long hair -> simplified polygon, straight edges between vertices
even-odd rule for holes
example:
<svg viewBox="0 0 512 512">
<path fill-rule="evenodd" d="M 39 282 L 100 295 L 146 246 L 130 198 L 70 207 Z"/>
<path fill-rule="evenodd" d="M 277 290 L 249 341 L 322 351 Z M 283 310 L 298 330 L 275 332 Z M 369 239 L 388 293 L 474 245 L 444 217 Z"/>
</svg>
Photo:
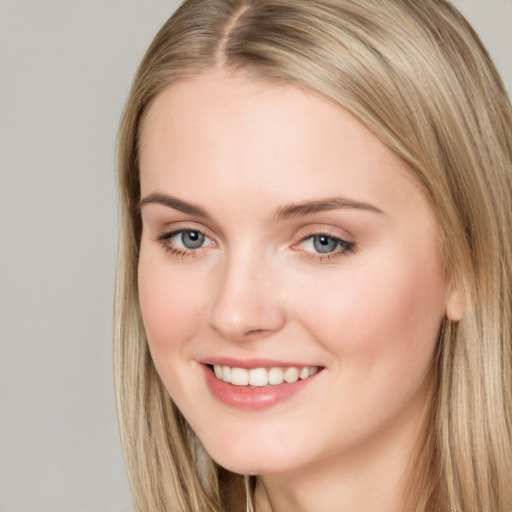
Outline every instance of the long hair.
<svg viewBox="0 0 512 512">
<path fill-rule="evenodd" d="M 464 302 L 464 316 L 456 325 L 446 320 L 440 330 L 435 366 L 436 382 L 424 435 L 411 467 L 406 510 L 435 512 L 510 512 L 512 508 L 512 341 L 512 112 L 504 86 L 479 38 L 459 12 L 444 0 L 186 0 L 156 35 L 137 72 L 120 127 L 118 143 L 118 179 L 120 198 L 120 239 L 115 306 L 115 371 L 120 429 L 134 500 L 139 511 L 188 512 L 221 512 L 241 488 L 241 480 L 213 463 L 163 387 L 150 357 L 138 302 L 137 270 L 141 223 L 137 207 L 140 197 L 138 157 L 139 137 L 146 113 L 156 97 L 174 83 L 215 68 L 257 79 L 291 84 L 320 94 L 351 112 L 407 164 L 410 174 L 429 200 L 438 222 L 447 277 Z"/>
</svg>

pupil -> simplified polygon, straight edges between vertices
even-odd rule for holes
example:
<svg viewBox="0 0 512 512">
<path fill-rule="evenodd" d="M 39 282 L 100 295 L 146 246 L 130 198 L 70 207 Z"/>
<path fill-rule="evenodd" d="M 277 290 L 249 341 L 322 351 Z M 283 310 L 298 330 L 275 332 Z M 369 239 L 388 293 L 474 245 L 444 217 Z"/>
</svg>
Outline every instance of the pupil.
<svg viewBox="0 0 512 512">
<path fill-rule="evenodd" d="M 338 244 L 337 240 L 328 236 L 321 235 L 319 236 L 315 236 L 313 240 L 313 244 L 316 251 L 320 253 L 327 253 L 332 252 L 337 249 Z"/>
<path fill-rule="evenodd" d="M 201 247 L 203 244 L 205 236 L 201 233 L 197 231 L 184 231 L 181 236 L 183 245 L 188 249 L 195 249 Z"/>
</svg>

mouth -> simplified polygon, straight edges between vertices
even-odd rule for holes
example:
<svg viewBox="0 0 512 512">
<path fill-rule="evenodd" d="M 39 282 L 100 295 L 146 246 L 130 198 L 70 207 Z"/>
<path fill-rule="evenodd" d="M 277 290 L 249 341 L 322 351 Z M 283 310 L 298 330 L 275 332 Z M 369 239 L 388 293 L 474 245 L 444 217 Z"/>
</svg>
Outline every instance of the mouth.
<svg viewBox="0 0 512 512">
<path fill-rule="evenodd" d="M 225 404 L 239 409 L 255 411 L 267 409 L 292 399 L 296 395 L 311 387 L 317 376 L 323 373 L 324 367 L 316 366 L 280 366 L 264 361 L 229 365 L 228 361 L 217 362 L 211 361 L 201 363 L 205 377 L 207 386 L 214 397 Z M 242 365 L 248 367 L 242 369 Z"/>
<path fill-rule="evenodd" d="M 253 387 L 276 386 L 285 383 L 291 384 L 301 380 L 306 380 L 315 374 L 319 371 L 319 367 L 315 366 L 306 366 L 300 367 L 296 366 L 282 367 L 264 367 L 249 369 L 216 364 L 214 365 L 208 365 L 213 371 L 216 378 L 226 383 L 242 387 Z"/>
</svg>

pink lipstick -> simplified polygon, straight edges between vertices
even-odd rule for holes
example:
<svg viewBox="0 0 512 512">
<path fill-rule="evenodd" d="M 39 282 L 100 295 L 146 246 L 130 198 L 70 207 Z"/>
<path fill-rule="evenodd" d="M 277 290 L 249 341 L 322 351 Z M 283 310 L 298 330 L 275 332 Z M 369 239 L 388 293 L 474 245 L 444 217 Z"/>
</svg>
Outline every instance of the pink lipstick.
<svg viewBox="0 0 512 512">
<path fill-rule="evenodd" d="M 245 361 L 215 358 L 201 364 L 208 388 L 214 397 L 220 401 L 230 406 L 247 410 L 262 410 L 278 404 L 294 396 L 311 383 L 315 377 L 323 368 L 316 366 L 293 365 L 281 362 L 261 359 Z"/>
</svg>

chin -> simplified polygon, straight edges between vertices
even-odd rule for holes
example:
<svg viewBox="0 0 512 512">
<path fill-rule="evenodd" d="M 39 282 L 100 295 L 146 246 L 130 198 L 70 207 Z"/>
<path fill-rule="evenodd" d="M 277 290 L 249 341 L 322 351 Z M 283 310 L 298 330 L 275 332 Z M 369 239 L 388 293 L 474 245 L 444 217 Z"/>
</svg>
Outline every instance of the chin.
<svg viewBox="0 0 512 512">
<path fill-rule="evenodd" d="M 287 464 L 281 464 L 274 461 L 248 460 L 235 460 L 224 458 L 221 460 L 213 458 L 222 467 L 234 473 L 245 475 L 264 475 L 284 473 L 293 469 L 290 465 L 290 461 L 287 461 Z"/>
<path fill-rule="evenodd" d="M 224 446 L 222 447 L 217 446 L 210 450 L 208 446 L 204 447 L 215 462 L 224 468 L 234 473 L 246 475 L 259 475 L 283 473 L 294 469 L 303 462 L 296 459 L 293 454 L 267 447 L 262 447 L 253 442 L 249 449 L 248 444 L 245 442 L 241 444 L 231 443 L 229 447 Z"/>
</svg>

